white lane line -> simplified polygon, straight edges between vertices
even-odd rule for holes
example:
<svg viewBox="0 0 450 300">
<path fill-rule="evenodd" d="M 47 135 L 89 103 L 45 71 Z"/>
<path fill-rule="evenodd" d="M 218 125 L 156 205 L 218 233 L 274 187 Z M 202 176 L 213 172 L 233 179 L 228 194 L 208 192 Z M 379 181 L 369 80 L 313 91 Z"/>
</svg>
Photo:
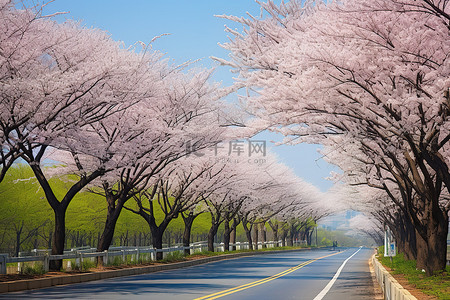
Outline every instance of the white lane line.
<svg viewBox="0 0 450 300">
<path fill-rule="evenodd" d="M 349 260 L 360 251 L 362 247 L 361 246 L 358 250 L 345 260 L 339 268 L 334 276 L 331 280 L 326 286 L 313 300 L 321 300 L 326 295 L 333 285 L 339 276 L 341 272 L 348 260 Z"/>
</svg>

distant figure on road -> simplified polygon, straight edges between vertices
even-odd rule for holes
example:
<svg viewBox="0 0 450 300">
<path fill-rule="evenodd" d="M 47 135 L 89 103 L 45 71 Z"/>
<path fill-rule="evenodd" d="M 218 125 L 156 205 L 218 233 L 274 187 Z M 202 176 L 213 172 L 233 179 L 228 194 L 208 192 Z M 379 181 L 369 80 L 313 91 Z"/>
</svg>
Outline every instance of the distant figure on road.
<svg viewBox="0 0 450 300">
<path fill-rule="evenodd" d="M 335 239 L 335 241 L 333 241 L 332 248 L 333 246 L 332 250 L 336 250 L 337 246 L 338 248 L 338 243 Z"/>
</svg>

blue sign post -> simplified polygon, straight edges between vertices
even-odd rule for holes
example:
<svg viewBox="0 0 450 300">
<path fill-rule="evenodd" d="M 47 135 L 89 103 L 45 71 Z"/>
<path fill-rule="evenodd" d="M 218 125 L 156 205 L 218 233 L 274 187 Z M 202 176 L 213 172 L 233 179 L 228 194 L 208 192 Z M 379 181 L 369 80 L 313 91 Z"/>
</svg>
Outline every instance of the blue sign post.
<svg viewBox="0 0 450 300">
<path fill-rule="evenodd" d="M 389 228 L 388 227 L 385 231 L 384 248 L 384 256 L 387 257 L 391 257 L 396 256 L 396 246 L 395 241 L 391 232 Z"/>
</svg>

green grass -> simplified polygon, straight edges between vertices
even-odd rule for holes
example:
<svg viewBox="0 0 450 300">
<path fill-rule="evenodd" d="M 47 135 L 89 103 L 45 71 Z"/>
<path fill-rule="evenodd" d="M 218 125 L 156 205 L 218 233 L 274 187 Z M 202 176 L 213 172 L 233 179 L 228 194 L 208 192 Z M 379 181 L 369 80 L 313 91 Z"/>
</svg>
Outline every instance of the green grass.
<svg viewBox="0 0 450 300">
<path fill-rule="evenodd" d="M 82 263 L 81 264 L 81 271 L 88 271 L 92 268 L 95 268 L 97 266 L 96 262 L 91 260 L 92 259 L 84 259 Z"/>
<path fill-rule="evenodd" d="M 40 275 L 45 274 L 45 271 L 43 266 L 42 263 L 26 264 L 25 262 L 23 266 L 22 266 L 20 274 L 25 275 Z"/>
<path fill-rule="evenodd" d="M 107 266 L 119 266 L 124 264 L 124 262 L 122 258 L 122 256 L 114 256 L 111 258 L 109 258 Z"/>
<path fill-rule="evenodd" d="M 416 269 L 416 261 L 412 260 L 406 260 L 402 254 L 399 254 L 392 258 L 392 263 L 390 258 L 383 256 L 384 251 L 383 247 L 378 248 L 379 259 L 384 266 L 391 268 L 393 274 L 402 274 L 408 281 L 411 284 L 426 294 L 436 296 L 440 299 L 450 300 L 450 266 L 446 266 L 446 271 L 442 273 L 427 277 L 422 271 Z"/>
<path fill-rule="evenodd" d="M 184 253 L 183 253 L 179 251 L 177 251 L 168 253 L 167 254 L 163 259 L 158 261 L 158 262 L 162 263 L 166 263 L 177 262 L 186 260 Z"/>
<path fill-rule="evenodd" d="M 195 252 L 194 254 L 188 255 L 188 257 L 192 257 L 196 258 L 194 257 L 209 256 L 215 256 L 223 254 L 226 254 L 223 252 L 217 252 L 205 251 L 201 251 L 199 252 Z"/>
</svg>

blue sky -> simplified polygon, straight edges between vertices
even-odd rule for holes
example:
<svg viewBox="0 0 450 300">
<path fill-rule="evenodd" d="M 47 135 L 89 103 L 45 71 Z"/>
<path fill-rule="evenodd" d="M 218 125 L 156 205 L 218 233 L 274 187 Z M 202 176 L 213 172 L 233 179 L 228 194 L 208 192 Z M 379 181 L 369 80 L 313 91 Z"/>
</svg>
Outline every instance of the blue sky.
<svg viewBox="0 0 450 300">
<path fill-rule="evenodd" d="M 189 1 L 175 0 L 158 1 L 154 0 L 130 0 L 126 1 L 110 0 L 57 0 L 46 6 L 46 13 L 63 12 L 69 13 L 58 17 L 58 20 L 71 19 L 79 20 L 88 27 L 95 27 L 109 32 L 115 40 L 123 41 L 128 45 L 134 44 L 137 40 L 147 43 L 157 36 L 163 34 L 170 34 L 159 39 L 153 44 L 153 48 L 166 54 L 178 64 L 190 60 L 203 59 L 199 64 L 210 68 L 216 64 L 208 57 L 213 56 L 227 58 L 227 52 L 217 45 L 228 40 L 224 27 L 225 24 L 234 29 L 241 29 L 240 25 L 214 16 L 223 14 L 239 16 L 245 16 L 247 12 L 258 16 L 260 12 L 259 5 L 252 0 L 193 0 Z M 317 150 L 319 146 L 315 145 L 298 145 L 296 146 L 279 146 L 271 148 L 279 155 L 281 161 L 291 167 L 299 177 L 317 186 L 324 192 L 331 186 L 331 182 L 325 180 L 331 170 L 337 170 L 321 159 Z M 228 67 L 218 67 L 213 80 L 219 81 L 226 85 L 231 85 L 233 76 Z M 262 134 L 257 139 L 274 140 L 282 139 L 272 134 Z"/>
</svg>

